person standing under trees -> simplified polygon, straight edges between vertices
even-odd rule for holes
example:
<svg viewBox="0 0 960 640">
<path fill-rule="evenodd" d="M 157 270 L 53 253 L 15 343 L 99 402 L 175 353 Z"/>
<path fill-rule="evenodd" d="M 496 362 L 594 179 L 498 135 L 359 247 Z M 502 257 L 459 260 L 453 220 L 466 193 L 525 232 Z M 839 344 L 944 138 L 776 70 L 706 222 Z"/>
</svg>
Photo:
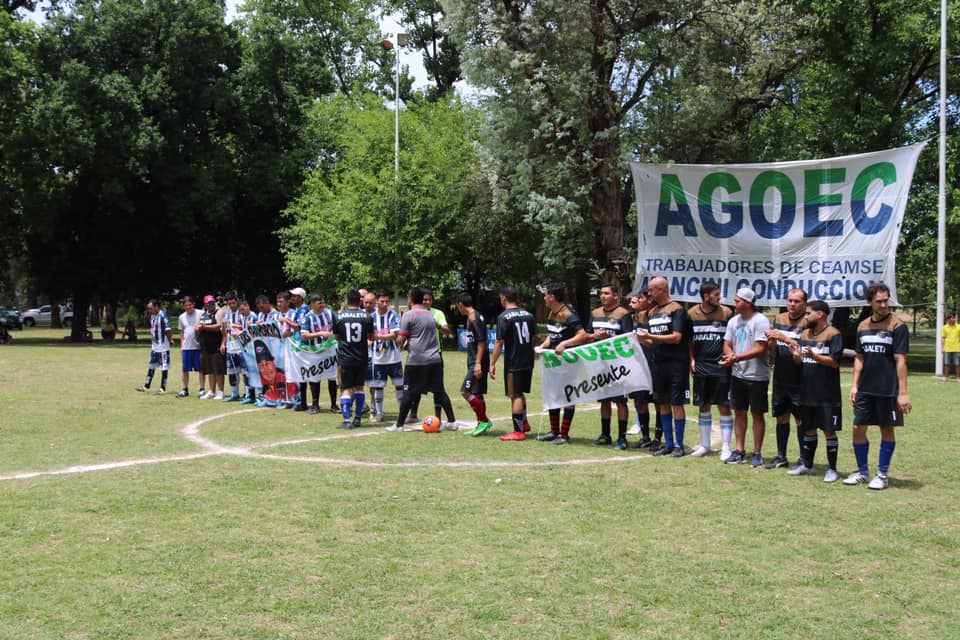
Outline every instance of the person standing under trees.
<svg viewBox="0 0 960 640">
<path fill-rule="evenodd" d="M 199 373 L 199 395 L 203 396 L 205 392 L 204 385 L 204 375 L 201 370 L 200 344 L 197 338 L 196 330 L 200 322 L 202 314 L 196 307 L 193 297 L 185 296 L 182 301 L 183 310 L 178 319 L 178 330 L 180 337 L 182 368 L 182 389 L 175 397 L 180 398 L 189 396 L 189 377 L 191 370 Z"/>
<path fill-rule="evenodd" d="M 947 318 L 947 324 L 943 326 L 942 331 L 941 347 L 944 355 L 944 380 L 949 382 L 950 376 L 950 367 L 953 366 L 955 374 L 957 380 L 960 381 L 960 326 L 956 321 L 956 314 L 950 314 Z"/>
<path fill-rule="evenodd" d="M 462 396 L 468 403 L 475 414 L 478 423 L 475 428 L 467 431 L 467 435 L 479 436 L 492 427 L 492 421 L 488 418 L 485 399 L 490 362 L 490 354 L 487 341 L 487 331 L 485 318 L 473 305 L 473 297 L 468 293 L 461 293 L 457 299 L 456 307 L 458 312 L 466 318 L 467 371 L 460 390 Z"/>
<path fill-rule="evenodd" d="M 777 456 L 766 465 L 767 470 L 788 466 L 787 452 L 790 430 L 790 418 L 792 414 L 797 425 L 797 435 L 798 445 L 802 452 L 804 439 L 804 429 L 801 424 L 799 415 L 800 399 L 803 375 L 802 366 L 794 361 L 792 349 L 804 329 L 806 313 L 805 309 L 807 294 L 803 289 L 795 288 L 788 292 L 786 303 L 786 311 L 776 316 L 771 330 L 767 332 L 769 352 L 773 358 L 774 364 L 772 396 L 772 413 L 776 421 Z"/>
<path fill-rule="evenodd" d="M 882 490 L 888 488 L 888 472 L 896 444 L 894 428 L 903 424 L 903 416 L 913 409 L 907 390 L 907 356 L 909 349 L 909 333 L 906 325 L 889 311 L 889 287 L 883 283 L 875 283 L 868 286 L 865 296 L 872 309 L 871 316 L 862 321 L 857 329 L 853 375 L 850 398 L 854 408 L 853 444 L 858 470 L 843 481 L 846 486 L 867 483 L 869 479 L 867 425 L 876 425 L 880 428 L 881 438 L 877 474 L 868 484 L 869 489 Z"/>
<path fill-rule="evenodd" d="M 591 312 L 588 330 L 592 340 L 598 341 L 633 331 L 630 312 L 620 304 L 619 285 L 611 283 L 603 283 L 600 288 L 600 298 L 601 306 Z M 613 444 L 611 435 L 612 403 L 617 406 L 618 437 L 614 445 L 615 450 L 627 450 L 627 427 L 629 412 L 626 395 L 605 398 L 600 401 L 601 419 L 601 434 L 592 444 L 601 446 Z"/>
<path fill-rule="evenodd" d="M 338 362 L 340 371 L 341 389 L 340 405 L 344 422 L 337 428 L 348 429 L 359 427 L 365 402 L 364 385 L 369 355 L 369 343 L 374 337 L 373 321 L 368 313 L 360 307 L 362 301 L 359 291 L 351 290 L 346 293 L 347 308 L 336 315 L 333 326 L 338 342 Z M 350 417 L 354 407 L 355 411 L 352 423 Z"/>
<path fill-rule="evenodd" d="M 209 388 L 206 394 L 199 397 L 203 399 L 223 399 L 223 386 L 226 368 L 225 358 L 219 347 L 224 343 L 220 323 L 217 316 L 216 298 L 212 295 L 205 295 L 204 300 L 204 310 L 197 331 L 201 349 L 201 373 L 206 376 Z"/>
<path fill-rule="evenodd" d="M 662 436 L 662 429 L 658 420 L 655 425 L 655 440 L 650 439 L 650 417 L 649 406 L 652 393 L 648 390 L 638 390 L 630 394 L 637 415 L 635 424 L 627 435 L 641 435 L 641 439 L 632 446 L 636 449 L 652 447 L 659 448 Z M 631 317 L 634 330 L 639 336 L 649 332 L 648 311 L 652 303 L 647 289 L 642 289 L 631 297 L 629 305 L 632 313 Z M 641 347 L 653 379 L 655 370 L 655 365 L 651 345 L 642 341 Z"/>
<path fill-rule="evenodd" d="M 170 346 L 172 338 L 172 333 L 166 312 L 162 310 L 157 300 L 150 300 L 147 305 L 147 309 L 150 315 L 151 351 L 145 383 L 141 386 L 137 387 L 135 391 L 144 392 L 150 388 L 156 368 L 160 368 L 162 373 L 161 388 L 153 394 L 160 395 L 165 394 L 170 362 Z"/>
<path fill-rule="evenodd" d="M 437 338 L 437 324 L 433 316 L 424 304 L 424 290 L 414 287 L 409 293 L 409 309 L 401 318 L 397 341 L 399 348 L 407 347 L 408 355 L 404 373 L 404 391 L 396 424 L 385 428 L 389 432 L 402 432 L 411 408 L 420 398 L 422 394 L 428 392 L 434 395 L 435 407 L 438 417 L 442 409 L 448 418 L 447 422 L 442 424 L 440 429 L 454 431 L 458 429 L 450 399 L 444 388 L 444 374 L 443 363 Z"/>
<path fill-rule="evenodd" d="M 651 446 L 651 453 L 656 456 L 670 455 L 681 458 L 684 454 L 683 440 L 685 428 L 685 406 L 689 399 L 689 350 L 687 345 L 689 325 L 689 319 L 686 310 L 670 297 L 667 280 L 659 276 L 651 279 L 648 288 L 653 304 L 648 311 L 649 332 L 641 335 L 641 343 L 651 345 L 655 363 L 653 382 L 654 400 L 658 409 L 659 422 L 664 434 L 664 443 L 654 450 Z"/>
<path fill-rule="evenodd" d="M 535 345 L 541 341 L 535 317 L 528 311 L 518 306 L 518 295 L 515 287 L 507 285 L 500 289 L 500 302 L 504 310 L 497 318 L 496 340 L 490 365 L 490 378 L 496 380 L 496 365 L 502 352 L 505 361 L 503 379 L 506 394 L 511 400 L 513 432 L 500 437 L 501 441 L 523 441 L 530 429 L 526 414 L 526 394 L 530 392 L 535 358 Z"/>
<path fill-rule="evenodd" d="M 734 411 L 736 448 L 725 462 L 729 464 L 746 463 L 745 441 L 747 426 L 747 413 L 751 414 L 754 446 L 750 464 L 754 467 L 763 466 L 762 447 L 765 431 L 764 415 L 768 410 L 769 365 L 767 358 L 767 332 L 771 328 L 768 319 L 756 310 L 754 303 L 756 295 L 752 289 L 745 287 L 737 291 L 734 302 L 737 313 L 728 323 L 724 341 L 724 357 L 720 362 L 721 366 L 732 367 L 730 400 Z"/>
<path fill-rule="evenodd" d="M 718 364 L 723 355 L 723 347 L 727 324 L 732 314 L 728 308 L 720 304 L 721 293 L 720 288 L 715 282 L 704 282 L 700 288 L 701 302 L 688 311 L 692 334 L 689 344 L 691 374 L 693 375 L 693 403 L 699 410 L 698 423 L 700 438 L 700 447 L 690 454 L 697 458 L 711 454 L 712 406 L 716 405 L 718 409 L 722 443 L 720 459 L 724 461 L 731 455 L 730 444 L 733 428 L 733 417 L 730 407 L 730 370 Z"/>
<path fill-rule="evenodd" d="M 818 429 L 825 432 L 828 469 L 824 477 L 824 482 L 831 483 L 837 480 L 838 441 L 836 432 L 842 429 L 842 409 L 839 365 L 843 350 L 843 339 L 840 331 L 826 323 L 831 309 L 825 301 L 814 300 L 806 305 L 805 319 L 807 327 L 791 347 L 794 361 L 802 366 L 802 382 L 799 411 L 799 420 L 804 430 L 803 445 L 801 449 L 802 462 L 788 472 L 790 476 L 812 475 L 814 458 L 818 444 Z"/>
<path fill-rule="evenodd" d="M 389 380 L 394 386 L 397 405 L 401 403 L 403 392 L 403 371 L 401 354 L 396 342 L 400 324 L 400 315 L 390 308 L 390 295 L 385 292 L 378 292 L 376 296 L 376 307 L 372 315 L 376 337 L 373 347 L 373 380 L 374 407 L 372 411 L 371 422 L 382 423 L 384 419 L 384 401 L 385 389 Z"/>
<path fill-rule="evenodd" d="M 541 345 L 541 349 L 553 349 L 558 356 L 567 348 L 588 342 L 590 338 L 574 308 L 565 302 L 565 287 L 560 284 L 554 283 L 546 286 L 544 301 L 549 312 L 547 320 L 548 336 Z M 560 409 L 549 409 L 550 432 L 537 436 L 537 440 L 560 445 L 568 443 L 569 433 L 575 412 L 575 405 L 570 405 L 563 408 L 562 423 Z"/>
</svg>

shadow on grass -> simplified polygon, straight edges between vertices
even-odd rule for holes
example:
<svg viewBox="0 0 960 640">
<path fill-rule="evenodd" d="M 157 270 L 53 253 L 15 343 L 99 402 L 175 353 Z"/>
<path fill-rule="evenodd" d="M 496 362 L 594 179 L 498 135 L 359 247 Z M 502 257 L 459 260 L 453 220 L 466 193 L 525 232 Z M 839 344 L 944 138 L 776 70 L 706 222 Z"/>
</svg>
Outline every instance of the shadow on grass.
<svg viewBox="0 0 960 640">
<path fill-rule="evenodd" d="M 901 479 L 891 478 L 889 482 L 890 488 L 912 490 L 916 491 L 925 487 L 924 483 L 910 479 Z"/>
</svg>

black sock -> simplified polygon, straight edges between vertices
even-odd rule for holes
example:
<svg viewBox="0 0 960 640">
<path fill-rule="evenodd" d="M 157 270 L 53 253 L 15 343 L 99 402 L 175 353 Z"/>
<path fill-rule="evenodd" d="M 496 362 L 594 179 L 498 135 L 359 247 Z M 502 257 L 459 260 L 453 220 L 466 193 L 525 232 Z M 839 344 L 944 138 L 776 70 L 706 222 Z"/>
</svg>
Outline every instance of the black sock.
<svg viewBox="0 0 960 640">
<path fill-rule="evenodd" d="M 148 371 L 144 385 L 145 388 L 149 389 L 152 383 L 153 377 L 154 377 L 155 369 L 151 368 Z"/>
<path fill-rule="evenodd" d="M 625 440 L 627 432 L 627 427 L 628 419 L 621 419 L 623 420 L 618 419 L 618 440 Z"/>
<path fill-rule="evenodd" d="M 818 444 L 818 434 L 812 435 L 805 435 L 802 453 L 804 464 L 807 468 L 812 468 L 815 454 Z"/>
<path fill-rule="evenodd" d="M 610 436 L 611 418 L 601 418 L 601 435 Z"/>
<path fill-rule="evenodd" d="M 778 457 L 786 459 L 786 455 L 790 430 L 789 422 L 781 423 L 777 422 L 776 427 L 777 451 Z"/>
<path fill-rule="evenodd" d="M 826 439 L 826 452 L 829 468 L 836 471 L 838 452 L 838 438 L 835 436 Z"/>
<path fill-rule="evenodd" d="M 161 379 L 161 389 L 166 390 L 168 375 L 168 371 L 162 371 L 161 374 L 162 374 Z"/>
<path fill-rule="evenodd" d="M 649 429 L 650 416 L 649 412 L 639 414 L 641 433 L 643 439 L 650 440 L 650 427 Z"/>
<path fill-rule="evenodd" d="M 448 395 L 445 391 L 442 391 L 434 394 L 435 403 L 439 409 L 437 409 L 437 416 L 440 417 L 440 409 L 442 409 L 446 415 L 448 422 L 456 422 L 451 401 Z"/>
<path fill-rule="evenodd" d="M 331 406 L 338 406 L 338 388 L 336 380 L 328 380 L 328 391 L 330 399 Z"/>
<path fill-rule="evenodd" d="M 314 382 L 310 382 L 309 384 L 311 395 L 313 401 L 312 406 L 317 407 L 319 406 L 320 396 L 320 391 L 321 385 L 319 381 Z"/>
<path fill-rule="evenodd" d="M 512 418 L 514 431 L 521 432 L 523 431 L 523 413 L 513 413 Z"/>
</svg>

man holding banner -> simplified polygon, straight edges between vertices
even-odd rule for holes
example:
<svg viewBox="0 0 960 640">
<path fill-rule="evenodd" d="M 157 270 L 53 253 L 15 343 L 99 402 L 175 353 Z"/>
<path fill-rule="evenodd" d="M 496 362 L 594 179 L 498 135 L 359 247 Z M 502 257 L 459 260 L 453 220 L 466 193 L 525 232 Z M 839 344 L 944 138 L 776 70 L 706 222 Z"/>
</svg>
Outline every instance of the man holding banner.
<svg viewBox="0 0 960 640">
<path fill-rule="evenodd" d="M 566 348 L 572 347 L 589 341 L 590 337 L 573 307 L 565 303 L 565 288 L 560 284 L 554 283 L 547 285 L 544 295 L 544 302 L 549 311 L 547 320 L 548 336 L 541 345 L 541 349 L 552 349 L 557 356 L 561 355 Z M 559 407 L 549 409 L 550 432 L 537 436 L 537 440 L 560 445 L 568 443 L 569 432 L 575 411 L 575 402 L 563 407 L 563 418 L 561 423 Z"/>
<path fill-rule="evenodd" d="M 601 340 L 632 331 L 631 315 L 620 303 L 619 286 L 613 283 L 604 283 L 600 289 L 601 306 L 593 310 L 590 317 L 588 330 L 593 341 Z M 612 444 L 611 433 L 611 403 L 617 404 L 618 436 L 614 449 L 619 450 L 627 450 L 627 426 L 629 414 L 626 395 L 617 395 L 605 398 L 600 401 L 601 413 L 601 435 L 592 443 L 599 446 Z"/>
</svg>

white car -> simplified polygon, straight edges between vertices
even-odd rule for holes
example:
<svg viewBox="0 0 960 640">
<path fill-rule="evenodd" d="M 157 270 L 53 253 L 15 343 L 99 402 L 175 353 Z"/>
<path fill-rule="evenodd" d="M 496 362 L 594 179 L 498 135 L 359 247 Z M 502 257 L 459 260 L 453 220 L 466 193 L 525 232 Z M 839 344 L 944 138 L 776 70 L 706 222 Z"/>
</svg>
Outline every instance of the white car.
<svg viewBox="0 0 960 640">
<path fill-rule="evenodd" d="M 39 308 L 29 309 L 21 314 L 21 318 L 23 325 L 28 327 L 37 326 L 49 326 L 51 322 L 51 305 L 44 305 Z M 61 324 L 65 327 L 71 327 L 73 314 L 71 305 L 60 305 L 60 318 Z"/>
</svg>

